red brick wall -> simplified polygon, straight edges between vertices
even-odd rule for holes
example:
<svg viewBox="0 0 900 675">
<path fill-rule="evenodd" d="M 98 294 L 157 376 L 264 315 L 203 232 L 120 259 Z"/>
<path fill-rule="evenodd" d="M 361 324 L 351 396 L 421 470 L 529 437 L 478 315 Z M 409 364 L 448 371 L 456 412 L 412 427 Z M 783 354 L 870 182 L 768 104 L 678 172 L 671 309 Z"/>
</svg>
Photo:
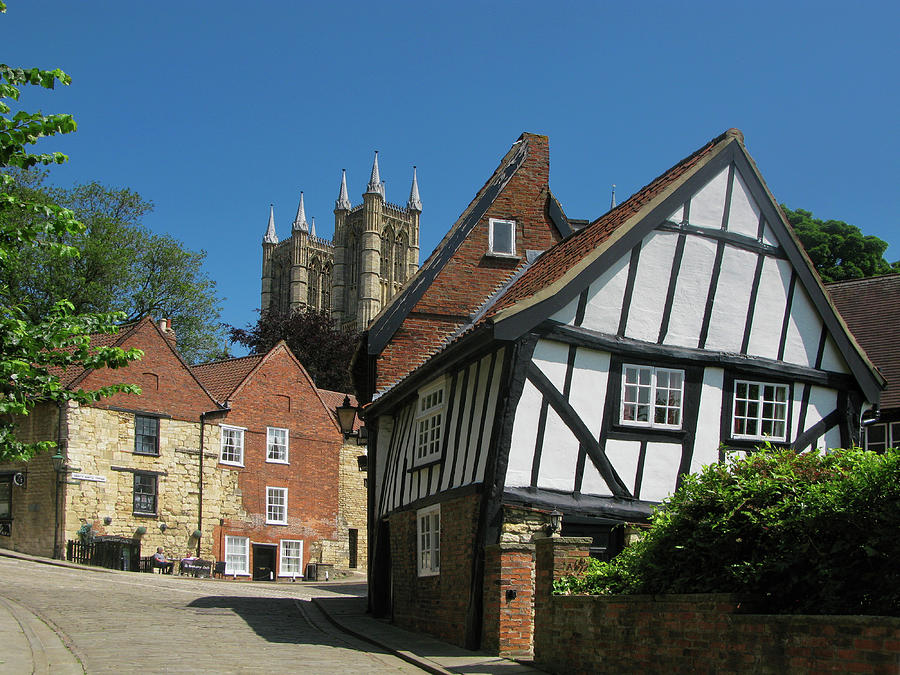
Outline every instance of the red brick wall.
<svg viewBox="0 0 900 675">
<path fill-rule="evenodd" d="M 180 420 L 199 421 L 200 413 L 217 408 L 216 404 L 206 393 L 189 371 L 173 352 L 166 339 L 162 337 L 149 319 L 143 319 L 121 346 L 125 349 L 138 348 L 144 351 L 143 358 L 119 369 L 104 369 L 93 371 L 76 386 L 86 389 L 96 389 L 102 386 L 122 383 L 139 385 L 142 390 L 141 395 L 119 394 L 103 399 L 94 406 L 102 408 L 115 407 L 134 409 L 168 415 Z"/>
<path fill-rule="evenodd" d="M 320 560 L 321 541 L 336 538 L 338 523 L 339 459 L 342 437 L 309 380 L 286 350 L 278 350 L 269 354 L 249 380 L 239 389 L 231 401 L 231 411 L 220 421 L 224 424 L 244 427 L 244 467 L 236 467 L 219 463 L 219 470 L 239 471 L 238 483 L 242 493 L 242 503 L 250 519 L 226 518 L 216 537 L 215 551 L 218 559 L 224 559 L 224 535 L 245 536 L 258 543 L 277 543 L 282 539 L 303 540 L 303 565 L 312 560 Z M 287 525 L 266 525 L 266 487 L 288 487 Z M 288 464 L 266 462 L 268 426 L 289 429 Z"/>
<path fill-rule="evenodd" d="M 900 669 L 900 618 L 852 616 L 802 616 L 746 614 L 752 608 L 733 595 L 614 596 L 550 596 L 555 541 L 566 547 L 566 540 L 538 540 L 535 621 L 535 662 L 541 668 L 554 673 L 688 673 L 803 673 L 820 672 L 896 674 Z M 574 556 L 556 555 L 556 566 L 574 564 Z"/>
<path fill-rule="evenodd" d="M 529 149 L 527 158 L 490 207 L 435 278 L 378 358 L 377 371 L 377 390 L 393 382 L 409 372 L 430 354 L 503 284 L 507 281 L 515 270 L 525 264 L 525 250 L 546 250 L 561 238 L 548 215 L 549 179 L 549 143 L 546 136 L 524 134 Z M 516 259 L 506 259 L 488 256 L 489 218 L 511 219 L 516 221 Z"/>
<path fill-rule="evenodd" d="M 497 544 L 486 547 L 483 598 L 483 618 L 482 649 L 505 656 L 520 657 L 530 656 L 532 651 L 534 608 L 533 600 L 534 578 L 534 544 Z"/>
<path fill-rule="evenodd" d="M 441 501 L 441 529 L 440 536 L 441 554 L 440 575 L 418 577 L 416 561 L 416 509 L 390 515 L 393 604 L 394 621 L 402 627 L 431 634 L 456 645 L 464 646 L 467 626 L 466 618 L 472 579 L 472 560 L 480 499 L 477 494 Z"/>
</svg>

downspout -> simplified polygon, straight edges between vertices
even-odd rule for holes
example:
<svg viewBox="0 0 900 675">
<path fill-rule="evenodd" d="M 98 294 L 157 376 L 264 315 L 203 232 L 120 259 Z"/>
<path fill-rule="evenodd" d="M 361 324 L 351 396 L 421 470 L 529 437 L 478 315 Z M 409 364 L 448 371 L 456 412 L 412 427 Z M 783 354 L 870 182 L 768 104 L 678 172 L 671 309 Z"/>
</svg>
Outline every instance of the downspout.
<svg viewBox="0 0 900 675">
<path fill-rule="evenodd" d="M 58 409 L 58 420 L 56 446 L 63 458 L 62 466 L 66 468 L 68 461 L 68 428 L 67 401 L 58 401 L 57 405 Z M 60 519 L 60 476 L 64 471 L 56 471 L 54 466 L 55 478 L 55 506 L 53 540 L 53 559 L 63 559 L 60 543 L 60 529 L 65 527 L 65 518 Z"/>
<path fill-rule="evenodd" d="M 196 549 L 196 557 L 201 558 L 201 547 L 203 527 L 203 506 L 204 484 L 203 478 L 204 458 L 206 417 L 215 414 L 226 414 L 230 410 L 226 408 L 202 412 L 200 416 L 200 434 L 198 472 L 198 513 L 197 530 L 202 534 L 197 538 Z"/>
</svg>

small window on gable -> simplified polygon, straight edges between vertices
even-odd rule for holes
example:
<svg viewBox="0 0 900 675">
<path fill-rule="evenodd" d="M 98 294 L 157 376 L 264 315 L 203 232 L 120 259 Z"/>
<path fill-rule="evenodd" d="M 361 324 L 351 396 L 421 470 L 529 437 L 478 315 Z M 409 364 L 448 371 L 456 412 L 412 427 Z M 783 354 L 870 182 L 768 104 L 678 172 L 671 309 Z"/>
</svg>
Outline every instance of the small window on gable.
<svg viewBox="0 0 900 675">
<path fill-rule="evenodd" d="M 280 428 L 267 427 L 267 453 L 266 462 L 288 463 L 288 454 L 289 436 L 288 429 Z"/>
<path fill-rule="evenodd" d="M 660 368 L 649 366 L 624 364 L 622 370 L 621 423 L 625 425 L 670 429 L 680 429 L 682 424 L 682 407 L 684 371 Z"/>
<path fill-rule="evenodd" d="M 489 253 L 493 255 L 506 256 L 516 256 L 515 242 L 516 224 L 514 220 L 504 220 L 491 218 L 489 221 Z"/>
<path fill-rule="evenodd" d="M 439 381 L 420 391 L 418 400 L 416 404 L 416 439 L 414 465 L 419 465 L 440 459 L 441 449 L 442 432 L 444 424 L 445 392 L 445 382 L 442 377 Z"/>
<path fill-rule="evenodd" d="M 789 385 L 735 380 L 732 425 L 732 436 L 737 439 L 787 441 L 787 425 L 789 390 Z"/>
<path fill-rule="evenodd" d="M 417 511 L 417 570 L 419 576 L 432 576 L 440 574 L 440 504 Z"/>
<path fill-rule="evenodd" d="M 135 415 L 135 439 L 134 452 L 138 454 L 151 455 L 159 455 L 159 418 Z"/>
</svg>

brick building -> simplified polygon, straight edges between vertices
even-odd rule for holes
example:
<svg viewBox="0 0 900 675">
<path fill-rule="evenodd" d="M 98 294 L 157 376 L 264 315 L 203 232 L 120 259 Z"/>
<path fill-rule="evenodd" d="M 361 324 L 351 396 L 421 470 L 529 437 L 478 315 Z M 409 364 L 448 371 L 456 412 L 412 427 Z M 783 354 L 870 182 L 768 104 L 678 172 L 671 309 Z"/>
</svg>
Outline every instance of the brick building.
<svg viewBox="0 0 900 675">
<path fill-rule="evenodd" d="M 226 561 L 226 574 L 257 579 L 301 577 L 309 560 L 349 567 L 351 529 L 341 517 L 340 501 L 342 438 L 331 410 L 302 366 L 283 341 L 266 353 L 194 366 L 193 372 L 227 411 L 219 420 L 221 439 L 217 458 L 219 470 L 232 475 L 241 507 L 233 512 L 224 512 L 214 531 L 213 555 Z"/>
<path fill-rule="evenodd" d="M 575 232 L 549 188 L 549 151 L 547 137 L 523 134 L 420 270 L 369 326 L 357 357 L 358 394 L 365 403 L 369 440 L 370 603 L 374 612 L 458 644 L 522 656 L 532 650 L 535 544 L 559 517 L 563 536 L 589 536 L 592 555 L 606 559 L 620 550 L 632 524 L 646 522 L 654 507 L 675 490 L 685 475 L 720 459 L 723 449 L 748 453 L 764 441 L 801 451 L 858 443 L 861 415 L 878 401 L 885 381 L 851 337 L 745 147 L 741 132 L 730 130 L 707 143 L 614 208 Z"/>
<path fill-rule="evenodd" d="M 39 406 L 22 421 L 19 436 L 26 441 L 52 440 L 58 443 L 65 467 L 58 474 L 46 452 L 25 463 L 0 465 L 0 546 L 38 555 L 63 557 L 67 541 L 86 537 L 117 537 L 146 554 L 163 545 L 169 558 L 193 556 L 226 561 L 235 578 L 280 578 L 302 575 L 309 560 L 349 567 L 353 545 L 365 545 L 365 513 L 359 508 L 365 493 L 358 457 L 365 452 L 353 438 L 344 443 L 330 408 L 283 342 L 266 354 L 189 367 L 177 353 L 174 334 L 165 319 L 156 324 L 149 317 L 121 329 L 118 335 L 92 335 L 92 344 L 142 348 L 144 357 L 121 369 L 81 370 L 60 375 L 64 387 L 92 389 L 119 382 L 139 384 L 141 395 L 117 394 L 91 405 Z M 365 566 L 365 555 L 356 554 L 358 566 Z"/>
</svg>

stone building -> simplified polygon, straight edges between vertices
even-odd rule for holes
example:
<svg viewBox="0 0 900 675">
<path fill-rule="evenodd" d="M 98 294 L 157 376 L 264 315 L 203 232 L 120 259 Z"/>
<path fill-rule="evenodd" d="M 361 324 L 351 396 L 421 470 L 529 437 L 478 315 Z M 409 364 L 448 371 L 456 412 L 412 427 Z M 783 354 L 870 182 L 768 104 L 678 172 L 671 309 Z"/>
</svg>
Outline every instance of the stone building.
<svg viewBox="0 0 900 675">
<path fill-rule="evenodd" d="M 262 242 L 263 259 L 260 308 L 283 312 L 307 308 L 329 311 L 339 326 L 346 331 L 362 330 L 418 268 L 419 246 L 419 220 L 422 209 L 414 166 L 411 190 L 405 207 L 386 202 L 384 184 L 381 180 L 376 152 L 370 179 L 361 204 L 353 206 L 348 196 L 346 172 L 342 172 L 340 191 L 334 210 L 334 241 L 316 236 L 315 221 L 307 221 L 302 191 L 290 238 L 279 242 L 274 223 L 274 207 L 270 208 L 268 226 Z"/>
<path fill-rule="evenodd" d="M 49 453 L 40 453 L 27 463 L 0 464 L 0 547 L 48 557 L 65 557 L 67 540 L 114 537 L 147 556 L 161 545 L 173 560 L 192 555 L 225 562 L 228 574 L 237 578 L 276 579 L 303 575 L 308 561 L 328 563 L 336 567 L 365 566 L 365 555 L 353 557 L 353 546 L 366 546 L 364 474 L 349 472 L 365 449 L 343 439 L 334 418 L 333 391 L 323 396 L 283 342 L 267 353 L 190 367 L 180 357 L 167 319 L 156 323 L 148 317 L 120 329 L 117 335 L 92 335 L 92 344 L 143 349 L 144 357 L 120 369 L 82 370 L 60 374 L 63 387 L 93 389 L 123 381 L 141 386 L 141 395 L 117 394 L 89 406 L 45 404 L 21 420 L 18 437 L 27 442 L 50 440 L 58 443 L 62 467 L 55 466 Z"/>
</svg>

